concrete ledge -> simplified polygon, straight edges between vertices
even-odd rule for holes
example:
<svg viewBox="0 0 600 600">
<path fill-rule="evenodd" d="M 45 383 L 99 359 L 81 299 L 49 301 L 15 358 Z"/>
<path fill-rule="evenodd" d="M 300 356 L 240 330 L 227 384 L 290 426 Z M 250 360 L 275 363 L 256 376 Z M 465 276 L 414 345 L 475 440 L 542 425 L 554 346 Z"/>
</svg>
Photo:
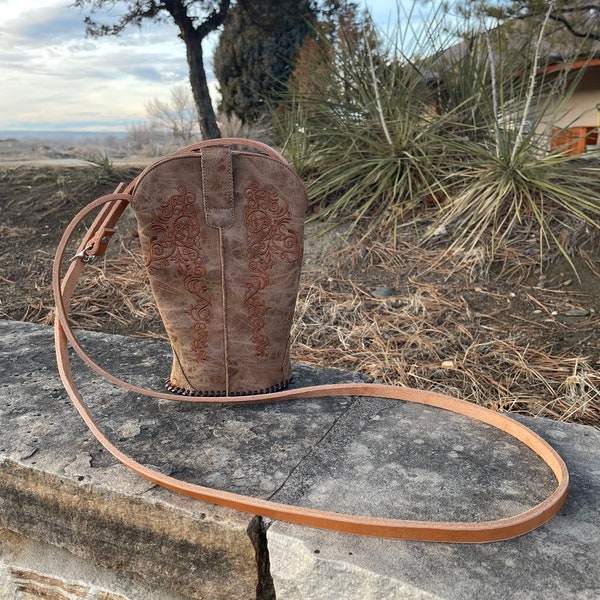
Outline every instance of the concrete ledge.
<svg viewBox="0 0 600 600">
<path fill-rule="evenodd" d="M 268 537 L 272 573 L 279 599 L 294 600 L 333 598 L 337 600 L 373 600 L 401 598 L 405 600 L 507 600 L 598 600 L 600 592 L 600 431 L 590 427 L 560 423 L 544 419 L 518 417 L 518 419 L 551 443 L 567 463 L 570 474 L 569 496 L 561 512 L 545 525 L 521 537 L 502 542 L 474 545 L 440 544 L 373 539 L 318 531 L 278 522 L 271 526 Z M 493 495 L 498 479 L 487 482 Z M 338 502 L 334 494 L 330 502 Z M 439 495 L 446 494 L 440 487 Z"/>
<path fill-rule="evenodd" d="M 467 546 L 371 539 L 320 531 L 277 522 L 270 525 L 248 515 L 178 496 L 136 477 L 103 451 L 72 408 L 56 372 L 51 328 L 0 320 L 0 529 L 0 597 L 14 597 L 19 589 L 66 589 L 72 598 L 140 599 L 229 598 L 333 599 L 442 598 L 595 598 L 600 596 L 598 557 L 600 553 L 600 432 L 592 428 L 527 418 L 525 422 L 555 446 L 570 467 L 572 483 L 566 509 L 548 524 L 519 539 L 494 544 Z M 345 397 L 240 407 L 224 406 L 203 407 L 141 398 L 110 386 L 79 364 L 74 369 L 79 385 L 97 419 L 124 452 L 171 475 L 217 488 L 321 508 L 404 518 L 465 519 L 497 518 L 517 512 L 546 496 L 554 480 L 545 465 L 512 439 L 484 425 L 448 413 L 400 402 Z M 147 387 L 161 387 L 171 361 L 167 344 L 85 332 L 81 337 L 95 358 L 110 371 Z M 295 365 L 297 386 L 356 380 L 358 375 Z"/>
<path fill-rule="evenodd" d="M 257 580 L 255 552 L 247 532 L 250 518 L 237 512 L 208 506 L 206 511 L 197 503 L 159 489 L 131 473 L 104 452 L 90 435 L 65 398 L 53 360 L 52 329 L 2 321 L 0 325 L 2 344 L 0 357 L 0 526 L 24 536 L 23 546 L 31 549 L 30 540 L 38 540 L 68 551 L 96 565 L 126 574 L 117 592 L 130 599 L 165 598 L 211 598 L 254 597 Z M 139 428 L 134 414 L 118 426 L 120 436 L 134 438 Z M 21 551 L 13 536 L 11 554 L 16 557 Z M 78 572 L 73 572 L 67 580 L 82 583 Z M 114 409 L 127 414 L 126 405 Z"/>
</svg>

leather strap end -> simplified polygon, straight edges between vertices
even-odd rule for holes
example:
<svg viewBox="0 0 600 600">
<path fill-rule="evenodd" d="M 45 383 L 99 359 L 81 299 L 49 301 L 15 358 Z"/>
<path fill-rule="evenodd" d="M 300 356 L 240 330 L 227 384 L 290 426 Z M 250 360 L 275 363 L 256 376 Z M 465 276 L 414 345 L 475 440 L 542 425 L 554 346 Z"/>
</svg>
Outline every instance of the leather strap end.
<svg viewBox="0 0 600 600">
<path fill-rule="evenodd" d="M 107 249 L 110 240 L 116 231 L 114 227 L 131 200 L 131 196 L 123 191 L 126 187 L 124 183 L 120 183 L 112 194 L 105 197 L 107 201 L 93 223 L 80 246 L 80 253 L 76 256 L 82 256 L 86 258 L 103 256 Z"/>
</svg>

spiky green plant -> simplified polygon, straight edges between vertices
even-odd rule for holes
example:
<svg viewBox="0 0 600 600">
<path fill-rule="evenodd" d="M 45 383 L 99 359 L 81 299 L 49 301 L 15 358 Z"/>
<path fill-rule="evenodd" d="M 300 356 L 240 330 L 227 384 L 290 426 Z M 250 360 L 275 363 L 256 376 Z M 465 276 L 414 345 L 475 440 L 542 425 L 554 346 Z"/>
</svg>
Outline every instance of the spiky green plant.
<svg viewBox="0 0 600 600">
<path fill-rule="evenodd" d="M 338 38 L 318 46 L 311 59 L 298 69 L 287 116 L 288 129 L 282 139 L 288 139 L 291 159 L 308 174 L 310 199 L 318 217 L 338 221 L 344 219 L 367 225 L 367 232 L 403 222 L 425 198 L 436 203 L 439 212 L 427 234 L 448 230 L 452 246 L 469 249 L 482 244 L 491 263 L 500 242 L 514 234 L 518 224 L 529 223 L 537 230 L 540 254 L 550 247 L 570 256 L 561 230 L 565 215 L 595 228 L 600 220 L 597 184 L 600 174 L 597 163 L 578 161 L 548 149 L 552 131 L 583 71 L 574 76 L 546 74 L 541 53 L 544 23 L 533 23 L 528 35 L 518 36 L 526 42 L 517 48 L 504 28 L 473 28 L 473 22 L 454 24 L 454 35 L 441 37 L 440 13 L 433 14 L 417 28 L 411 11 L 395 34 L 386 38 L 367 19 L 340 30 Z M 468 40 L 448 50 L 449 40 Z"/>
<path fill-rule="evenodd" d="M 443 86 L 461 117 L 449 133 L 448 142 L 454 149 L 452 156 L 461 159 L 450 163 L 439 182 L 448 200 L 440 204 L 440 212 L 429 232 L 450 231 L 453 246 L 469 250 L 478 245 L 486 244 L 492 261 L 499 243 L 513 234 L 517 226 L 525 222 L 532 223 L 538 235 L 540 260 L 545 251 L 558 249 L 573 266 L 563 230 L 565 217 L 582 221 L 592 228 L 598 228 L 600 209 L 597 184 L 600 174 L 597 162 L 583 161 L 549 149 L 555 123 L 562 114 L 584 71 L 580 70 L 569 78 L 567 67 L 558 76 L 546 74 L 546 65 L 539 53 L 545 27 L 543 23 L 530 30 L 529 44 L 518 49 L 507 45 L 501 29 L 481 34 L 456 62 L 448 61 L 441 76 L 446 78 Z M 469 82 L 474 82 L 475 93 L 460 99 L 460 91 L 468 88 Z"/>
<path fill-rule="evenodd" d="M 376 227 L 394 225 L 435 187 L 438 159 L 448 151 L 440 134 L 442 122 L 432 114 L 434 99 L 423 60 L 420 64 L 406 56 L 399 43 L 403 36 L 386 38 L 376 30 L 368 18 L 339 30 L 337 39 L 322 42 L 313 49 L 312 59 L 299 67 L 286 116 L 288 148 L 293 162 L 309 175 L 309 193 L 313 207 L 321 218 L 341 219 L 350 218 L 354 223 L 369 222 L 369 231 Z M 432 23 L 427 33 L 429 38 L 434 28 Z"/>
<path fill-rule="evenodd" d="M 451 199 L 442 205 L 430 232 L 446 231 L 450 234 L 452 247 L 470 250 L 481 244 L 488 245 L 490 260 L 502 241 L 511 237 L 519 225 L 528 222 L 534 225 L 539 241 L 539 259 L 549 250 L 558 249 L 571 262 L 568 245 L 564 239 L 564 218 L 586 222 L 592 229 L 597 229 L 600 210 L 597 191 L 593 190 L 591 182 L 600 177 L 598 167 L 579 162 L 576 166 L 574 159 L 559 153 L 545 153 L 532 157 L 540 149 L 529 134 L 525 141 L 518 146 L 516 154 L 512 154 L 513 147 L 508 143 L 500 144 L 505 150 L 498 156 L 493 148 L 462 141 L 459 147 L 466 153 L 463 166 L 448 174 L 444 187 Z M 514 137 L 501 132 L 501 137 L 508 137 L 510 142 Z"/>
</svg>

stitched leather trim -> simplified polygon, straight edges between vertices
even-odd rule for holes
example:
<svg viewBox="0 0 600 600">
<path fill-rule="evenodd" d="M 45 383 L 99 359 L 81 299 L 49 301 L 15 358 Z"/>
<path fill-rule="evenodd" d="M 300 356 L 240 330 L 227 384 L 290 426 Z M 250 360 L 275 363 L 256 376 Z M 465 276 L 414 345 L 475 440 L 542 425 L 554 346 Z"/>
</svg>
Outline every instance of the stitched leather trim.
<svg viewBox="0 0 600 600">
<path fill-rule="evenodd" d="M 247 396 L 272 393 L 280 391 L 288 387 L 294 378 L 290 378 L 278 384 L 273 385 L 265 389 L 246 391 L 229 391 L 229 393 L 225 390 L 217 390 L 207 391 L 188 389 L 178 386 L 172 385 L 170 378 L 165 381 L 165 388 L 170 392 L 178 395 L 192 397 L 214 397 Z"/>
</svg>

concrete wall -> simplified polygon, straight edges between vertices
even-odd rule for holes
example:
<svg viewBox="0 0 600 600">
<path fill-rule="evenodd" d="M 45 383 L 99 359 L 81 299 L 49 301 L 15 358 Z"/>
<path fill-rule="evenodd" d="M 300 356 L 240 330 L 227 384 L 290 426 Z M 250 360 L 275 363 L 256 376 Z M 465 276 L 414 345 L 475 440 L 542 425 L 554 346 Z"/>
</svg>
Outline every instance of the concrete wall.
<svg viewBox="0 0 600 600">
<path fill-rule="evenodd" d="M 368 538 L 269 521 L 168 492 L 136 476 L 104 451 L 84 425 L 66 395 L 55 369 L 52 328 L 0 319 L 0 598 L 70 600 L 399 600 L 507 600 L 600 599 L 600 430 L 541 419 L 517 417 L 550 442 L 564 458 L 571 473 L 570 498 L 557 516 L 534 531 L 509 541 L 475 545 L 417 542 Z M 515 440 L 490 427 L 444 411 L 410 403 L 370 398 L 345 397 L 243 406 L 195 406 L 144 398 L 114 388 L 76 362 L 73 371 L 96 419 L 123 451 L 144 463 L 189 481 L 273 500 L 340 511 L 405 518 L 471 521 L 513 515 L 545 497 L 556 485 L 546 465 Z M 80 332 L 81 341 L 103 366 L 137 384 L 159 387 L 170 366 L 169 346 L 159 342 Z M 294 365 L 297 386 L 362 380 L 357 374 Z"/>
</svg>

